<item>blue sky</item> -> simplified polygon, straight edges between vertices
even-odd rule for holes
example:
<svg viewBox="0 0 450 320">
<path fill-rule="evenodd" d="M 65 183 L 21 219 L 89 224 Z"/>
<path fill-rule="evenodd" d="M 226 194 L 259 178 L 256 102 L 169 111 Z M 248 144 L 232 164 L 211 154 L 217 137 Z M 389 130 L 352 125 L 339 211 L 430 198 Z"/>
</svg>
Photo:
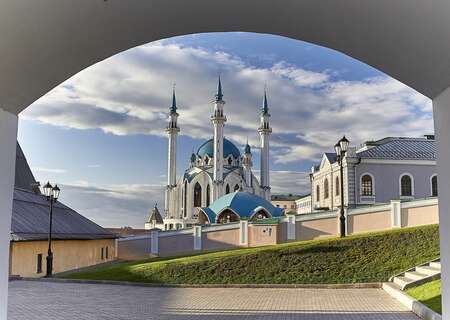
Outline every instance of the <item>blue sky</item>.
<svg viewBox="0 0 450 320">
<path fill-rule="evenodd" d="M 264 85 L 268 88 L 269 104 L 274 132 L 272 138 L 271 163 L 272 188 L 275 193 L 304 193 L 308 191 L 307 173 L 324 151 L 331 151 L 334 142 L 345 133 L 356 146 L 366 140 L 392 135 L 403 136 L 419 136 L 432 132 L 431 104 L 429 100 L 406 86 L 365 64 L 332 50 L 306 43 L 276 36 L 247 33 L 213 33 L 171 38 L 132 49 L 105 60 L 82 71 L 53 90 L 36 102 L 20 115 L 19 140 L 38 180 L 42 182 L 49 180 L 62 184 L 62 200 L 103 226 L 126 226 L 142 227 L 150 208 L 155 202 L 162 203 L 165 182 L 167 142 L 164 130 L 167 109 L 170 104 L 172 84 L 176 82 L 180 132 L 178 152 L 178 175 L 184 171 L 191 152 L 212 135 L 209 117 L 218 74 L 222 75 L 226 103 L 225 110 L 228 119 L 224 134 L 241 148 L 247 138 L 254 149 L 255 169 L 258 170 L 258 116 Z"/>
</svg>

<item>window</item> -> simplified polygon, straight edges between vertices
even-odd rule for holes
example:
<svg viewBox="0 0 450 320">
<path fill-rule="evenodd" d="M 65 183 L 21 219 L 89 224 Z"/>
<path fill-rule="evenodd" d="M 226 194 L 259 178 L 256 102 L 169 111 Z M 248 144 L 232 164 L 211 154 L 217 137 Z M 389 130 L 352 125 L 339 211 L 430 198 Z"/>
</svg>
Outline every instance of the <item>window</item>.
<svg viewBox="0 0 450 320">
<path fill-rule="evenodd" d="M 238 192 L 240 188 L 238 184 L 236 184 L 234 188 L 235 193 L 237 190 Z"/>
<path fill-rule="evenodd" d="M 413 194 L 413 184 L 411 175 L 405 174 L 402 176 L 401 175 L 400 184 L 400 191 L 401 191 L 400 195 L 403 196 L 412 196 Z"/>
<path fill-rule="evenodd" d="M 338 196 L 340 195 L 340 188 L 339 177 L 336 177 L 335 182 L 335 195 Z"/>
<path fill-rule="evenodd" d="M 231 167 L 232 163 L 232 159 L 230 156 L 228 159 L 228 163 Z"/>
<path fill-rule="evenodd" d="M 183 198 L 184 217 L 187 217 L 187 189 L 188 191 L 187 186 L 187 181 L 185 181 L 184 188 L 184 200 Z"/>
<path fill-rule="evenodd" d="M 437 197 L 438 195 L 438 184 L 437 177 L 435 174 L 433 177 L 432 175 L 431 182 L 431 192 L 432 190 L 431 194 L 433 197 Z"/>
<path fill-rule="evenodd" d="M 208 165 L 209 164 L 209 160 L 208 156 L 205 156 L 205 160 L 203 161 L 205 161 L 205 165 Z"/>
<path fill-rule="evenodd" d="M 373 179 L 371 175 L 367 174 L 366 174 L 361 177 L 361 195 L 364 196 L 373 196 Z"/>
<path fill-rule="evenodd" d="M 109 249 L 107 246 L 105 249 L 105 258 L 108 259 L 109 259 Z"/>
<path fill-rule="evenodd" d="M 197 182 L 194 187 L 194 207 L 201 207 L 202 205 L 202 197 L 201 192 L 202 194 L 202 189 L 199 183 Z"/>
<path fill-rule="evenodd" d="M 227 183 L 226 188 L 226 194 L 229 194 L 230 192 L 230 187 Z"/>
<path fill-rule="evenodd" d="M 41 272 L 42 274 L 42 260 L 43 256 L 42 254 L 38 254 L 37 257 L 37 269 L 36 273 L 40 274 Z"/>
<path fill-rule="evenodd" d="M 206 206 L 209 206 L 210 205 L 211 193 L 210 186 L 208 183 L 206 191 Z"/>
<path fill-rule="evenodd" d="M 318 184 L 316 187 L 316 201 L 319 202 L 320 200 L 320 188 Z"/>
<path fill-rule="evenodd" d="M 102 246 L 101 251 L 101 260 L 105 259 L 104 258 L 104 249 Z"/>
<path fill-rule="evenodd" d="M 329 196 L 329 186 L 328 179 L 325 179 L 324 184 L 324 199 L 327 199 Z"/>
</svg>

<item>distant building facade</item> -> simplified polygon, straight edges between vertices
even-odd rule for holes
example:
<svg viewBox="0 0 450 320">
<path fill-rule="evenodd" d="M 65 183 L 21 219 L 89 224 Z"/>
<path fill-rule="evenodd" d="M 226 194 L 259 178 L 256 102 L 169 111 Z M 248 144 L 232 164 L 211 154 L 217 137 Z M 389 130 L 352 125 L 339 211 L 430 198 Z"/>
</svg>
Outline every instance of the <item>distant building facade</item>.
<svg viewBox="0 0 450 320">
<path fill-rule="evenodd" d="M 421 138 L 388 137 L 380 140 L 367 142 L 358 148 L 350 148 L 343 160 L 344 170 L 344 205 L 351 207 L 381 203 L 386 203 L 393 199 L 409 200 L 421 198 L 436 197 L 438 193 L 436 166 L 436 149 L 434 136 L 428 136 Z M 324 153 L 320 165 L 312 167 L 311 176 L 311 191 L 312 211 L 335 209 L 340 206 L 340 170 L 335 153 Z"/>
<path fill-rule="evenodd" d="M 27 277 L 41 277 L 46 275 L 46 259 L 48 246 L 49 210 L 49 203 L 40 191 L 20 146 L 17 143 L 16 170 L 10 238 L 10 275 L 15 275 Z M 65 205 L 58 201 L 53 205 L 53 224 L 52 249 L 54 257 L 53 271 L 56 273 L 107 262 L 115 259 L 115 240 L 117 236 L 113 233 L 101 227 Z"/>
<path fill-rule="evenodd" d="M 311 213 L 312 211 L 312 199 L 311 194 L 307 195 L 306 195 L 300 198 L 295 201 L 297 210 L 297 214 L 304 214 Z"/>
<path fill-rule="evenodd" d="M 298 195 L 289 194 L 287 195 L 272 195 L 271 199 L 271 203 L 276 207 L 284 209 L 286 213 L 292 212 L 296 212 L 297 211 L 297 207 L 296 202 L 302 196 Z"/>
</svg>

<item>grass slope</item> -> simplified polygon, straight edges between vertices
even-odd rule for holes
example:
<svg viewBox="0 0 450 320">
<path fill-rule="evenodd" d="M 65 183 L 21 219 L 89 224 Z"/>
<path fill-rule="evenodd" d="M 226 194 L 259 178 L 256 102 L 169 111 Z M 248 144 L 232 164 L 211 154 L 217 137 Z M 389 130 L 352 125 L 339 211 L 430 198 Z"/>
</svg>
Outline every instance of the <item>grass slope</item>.
<svg viewBox="0 0 450 320">
<path fill-rule="evenodd" d="M 414 288 L 409 289 L 405 292 L 411 296 L 415 298 L 427 306 L 431 309 L 441 314 L 442 313 L 441 300 L 441 280 L 436 280 L 431 282 L 430 282 Z"/>
<path fill-rule="evenodd" d="M 201 254 L 176 258 L 160 258 L 137 262 L 120 263 L 110 266 L 104 266 L 91 270 L 65 275 L 64 278 L 79 279 L 110 280 L 175 284 L 273 284 L 344 283 L 373 282 L 385 281 L 392 275 L 421 263 L 434 259 L 439 256 L 439 245 L 438 226 L 430 226 L 352 236 L 342 239 L 337 238 L 289 243 L 280 245 Z"/>
</svg>

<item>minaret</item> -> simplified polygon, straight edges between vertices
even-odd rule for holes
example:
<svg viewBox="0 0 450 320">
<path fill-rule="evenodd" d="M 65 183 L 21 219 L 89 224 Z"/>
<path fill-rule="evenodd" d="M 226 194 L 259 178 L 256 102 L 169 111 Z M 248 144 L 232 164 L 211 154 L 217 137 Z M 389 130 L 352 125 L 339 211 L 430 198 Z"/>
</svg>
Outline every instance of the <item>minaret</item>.
<svg viewBox="0 0 450 320">
<path fill-rule="evenodd" d="M 174 215 L 170 210 L 171 194 L 172 190 L 176 185 L 176 144 L 178 132 L 181 131 L 177 125 L 177 119 L 179 115 L 177 112 L 176 100 L 175 91 L 174 87 L 172 98 L 172 104 L 169 109 L 169 113 L 168 124 L 166 128 L 166 131 L 168 135 L 168 162 L 167 185 L 165 195 L 165 211 L 166 217 L 170 217 Z"/>
<path fill-rule="evenodd" d="M 214 111 L 211 117 L 211 121 L 213 125 L 214 129 L 214 150 L 213 159 L 214 163 L 213 168 L 213 196 L 212 202 L 219 198 L 223 195 L 223 140 L 224 134 L 223 132 L 224 124 L 227 120 L 223 113 L 223 108 L 225 104 L 225 101 L 223 101 L 223 97 L 221 81 L 220 77 L 219 77 L 217 93 L 215 96 L 214 105 Z"/>
<path fill-rule="evenodd" d="M 270 202 L 271 198 L 270 186 L 269 165 L 269 140 L 272 130 L 269 123 L 270 116 L 268 108 L 268 103 L 267 99 L 266 90 L 264 90 L 263 104 L 260 117 L 260 126 L 258 130 L 260 135 L 261 147 L 261 152 L 260 175 L 260 183 L 263 193 L 263 197 Z"/>
<path fill-rule="evenodd" d="M 243 170 L 244 177 L 246 186 L 247 187 L 243 190 L 246 191 L 253 193 L 252 176 L 252 164 L 253 166 L 252 159 L 251 149 L 247 140 L 247 143 L 244 150 L 244 154 L 242 158 Z"/>
</svg>

